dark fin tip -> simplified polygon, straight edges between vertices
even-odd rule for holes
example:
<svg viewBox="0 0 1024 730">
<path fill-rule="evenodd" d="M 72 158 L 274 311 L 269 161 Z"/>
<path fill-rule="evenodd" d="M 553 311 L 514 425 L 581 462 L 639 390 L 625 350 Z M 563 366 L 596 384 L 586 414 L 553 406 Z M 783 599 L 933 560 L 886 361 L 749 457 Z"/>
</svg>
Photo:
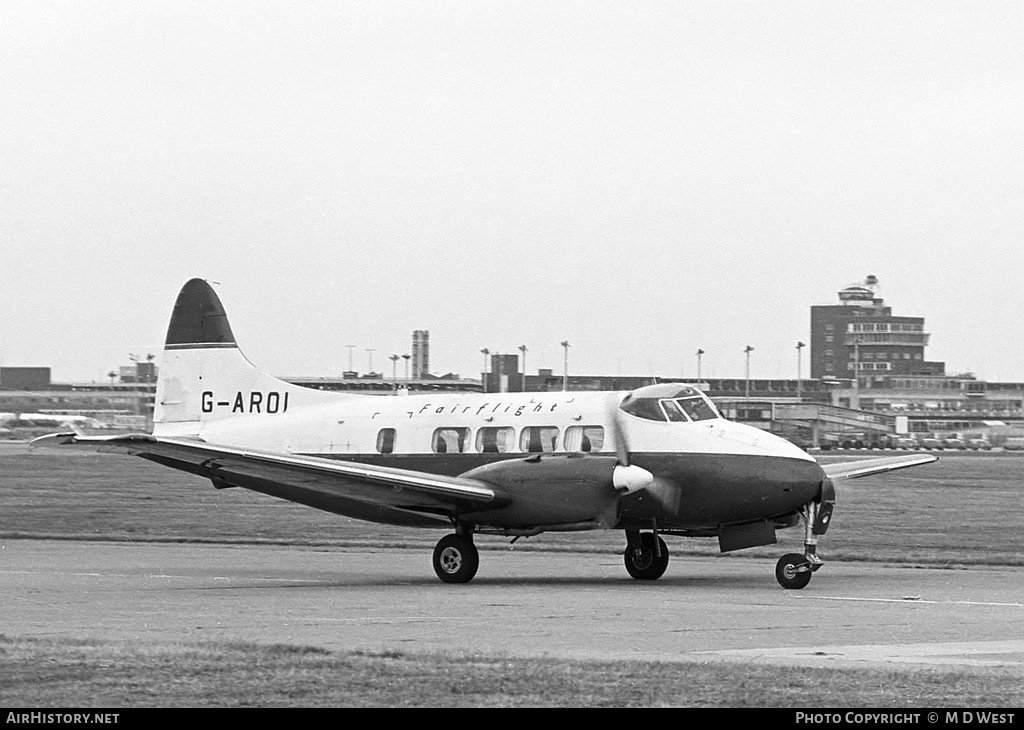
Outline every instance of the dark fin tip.
<svg viewBox="0 0 1024 730">
<path fill-rule="evenodd" d="M 224 309 L 216 293 L 206 281 L 197 278 L 189 281 L 182 288 L 175 303 L 167 334 L 165 345 L 234 345 L 235 341 Z"/>
</svg>

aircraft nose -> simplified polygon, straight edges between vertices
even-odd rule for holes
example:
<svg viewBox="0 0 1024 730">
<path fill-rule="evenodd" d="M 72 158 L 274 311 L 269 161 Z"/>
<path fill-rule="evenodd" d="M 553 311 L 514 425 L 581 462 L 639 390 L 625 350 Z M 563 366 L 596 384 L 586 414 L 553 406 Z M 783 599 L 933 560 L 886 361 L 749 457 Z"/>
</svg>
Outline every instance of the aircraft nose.
<svg viewBox="0 0 1024 730">
<path fill-rule="evenodd" d="M 764 430 L 747 424 L 727 421 L 714 424 L 718 436 L 733 444 L 733 448 L 744 454 L 785 457 L 815 462 L 814 458 L 801 448 L 786 439 Z"/>
</svg>

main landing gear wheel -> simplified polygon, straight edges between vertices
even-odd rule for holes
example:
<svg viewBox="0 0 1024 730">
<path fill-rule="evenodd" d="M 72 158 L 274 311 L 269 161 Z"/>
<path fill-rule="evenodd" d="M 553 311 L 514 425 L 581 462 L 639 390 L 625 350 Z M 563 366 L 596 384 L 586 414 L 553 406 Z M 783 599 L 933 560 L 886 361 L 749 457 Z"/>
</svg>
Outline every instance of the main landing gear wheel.
<svg viewBox="0 0 1024 730">
<path fill-rule="evenodd" d="M 662 539 L 654 533 L 641 533 L 639 547 L 627 546 L 624 557 L 625 567 L 630 576 L 639 580 L 655 580 L 661 577 L 667 568 L 669 560 L 669 553 L 667 547 Z"/>
<path fill-rule="evenodd" d="M 793 553 L 782 556 L 778 562 L 776 568 L 776 576 L 779 583 L 784 589 L 801 589 L 807 586 L 815 569 L 805 555 Z"/>
<path fill-rule="evenodd" d="M 433 566 L 436 574 L 444 583 L 467 583 L 475 576 L 479 566 L 479 554 L 471 538 L 462 535 L 452 534 L 441 539 L 436 546 L 433 553 Z"/>
</svg>

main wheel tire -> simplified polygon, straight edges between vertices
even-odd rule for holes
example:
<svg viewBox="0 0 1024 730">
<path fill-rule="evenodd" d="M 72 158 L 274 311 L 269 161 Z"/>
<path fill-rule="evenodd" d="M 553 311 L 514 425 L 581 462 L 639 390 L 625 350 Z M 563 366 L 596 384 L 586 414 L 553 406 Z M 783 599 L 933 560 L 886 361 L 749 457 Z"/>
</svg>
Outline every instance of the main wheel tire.
<svg viewBox="0 0 1024 730">
<path fill-rule="evenodd" d="M 627 547 L 624 557 L 625 567 L 630 576 L 639 580 L 655 580 L 661 577 L 667 568 L 669 560 L 669 552 L 662 538 L 653 533 L 642 533 L 640 537 L 642 545 L 638 548 Z"/>
<path fill-rule="evenodd" d="M 453 534 L 440 539 L 433 552 L 433 565 L 436 575 L 445 583 L 467 583 L 475 576 L 479 566 L 479 552 L 469 537 Z"/>
<path fill-rule="evenodd" d="M 779 583 L 784 589 L 802 589 L 810 582 L 812 571 L 807 558 L 802 554 L 785 554 L 778 562 L 776 568 L 776 576 Z"/>
</svg>

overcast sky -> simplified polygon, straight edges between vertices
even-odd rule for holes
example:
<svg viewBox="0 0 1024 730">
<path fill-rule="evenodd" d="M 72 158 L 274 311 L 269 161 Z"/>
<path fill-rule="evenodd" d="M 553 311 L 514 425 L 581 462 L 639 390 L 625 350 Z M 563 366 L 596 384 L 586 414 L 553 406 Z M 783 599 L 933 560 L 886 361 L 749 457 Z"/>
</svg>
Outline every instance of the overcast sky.
<svg viewBox="0 0 1024 730">
<path fill-rule="evenodd" d="M 873 273 L 895 315 L 924 316 L 932 340 L 925 357 L 991 380 L 1024 381 L 1024 5 L 1018 2 L 479 2 L 201 2 L 0 0 L 0 364 L 52 366 L 55 380 L 99 380 L 134 354 L 159 356 L 176 292 L 192 276 L 215 280 L 243 353 L 275 375 L 340 375 L 353 351 L 354 367 L 392 373 L 388 355 L 410 353 L 413 329 L 431 331 L 431 371 L 479 377 L 485 349 L 515 353 L 525 343 L 528 369 L 562 369 L 562 340 L 568 340 L 570 373 L 695 376 L 697 348 L 702 348 L 704 377 L 743 377 L 748 344 L 753 378 L 796 377 L 796 341 L 809 341 L 809 307 L 837 302 L 836 291 Z"/>
</svg>

